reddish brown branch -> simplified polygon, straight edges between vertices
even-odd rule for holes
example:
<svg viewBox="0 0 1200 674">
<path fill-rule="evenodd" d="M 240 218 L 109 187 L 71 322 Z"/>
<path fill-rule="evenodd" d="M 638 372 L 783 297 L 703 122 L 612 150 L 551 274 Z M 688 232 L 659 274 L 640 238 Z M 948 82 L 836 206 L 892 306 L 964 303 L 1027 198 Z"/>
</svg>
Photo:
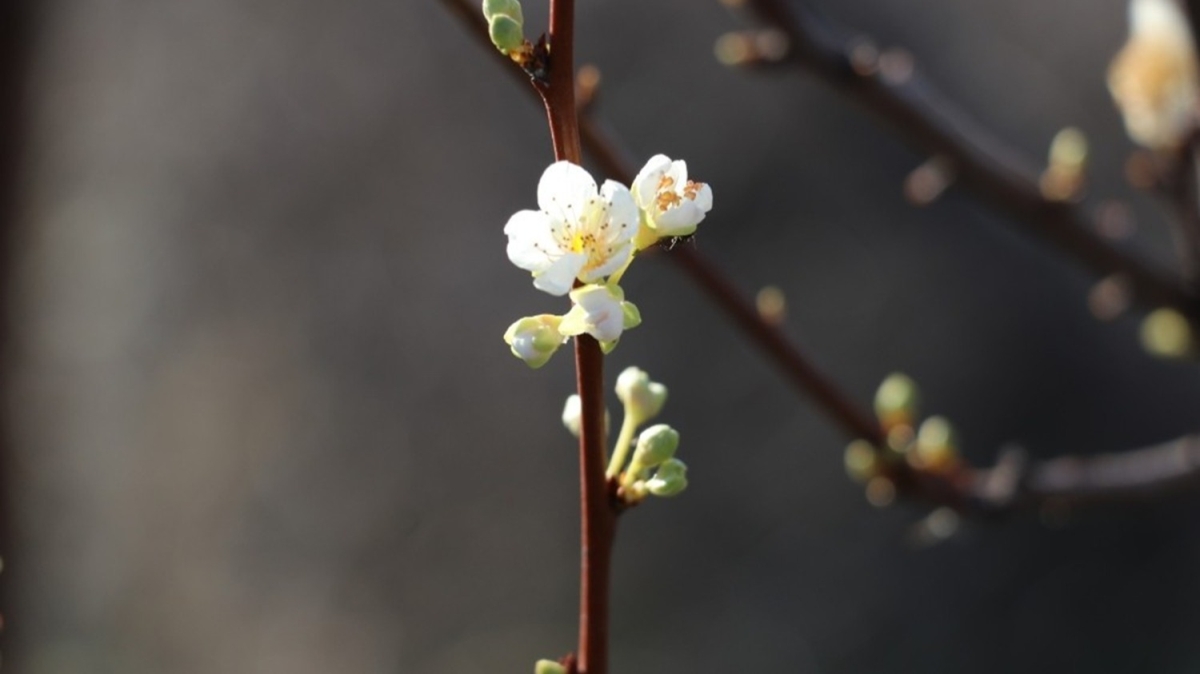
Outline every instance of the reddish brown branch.
<svg viewBox="0 0 1200 674">
<path fill-rule="evenodd" d="M 579 638 L 575 666 L 579 674 L 607 674 L 610 570 L 615 518 L 607 493 L 604 426 L 603 356 L 598 342 L 587 334 L 575 339 L 577 389 L 581 402 L 580 466 L 581 505 L 581 552 Z M 545 105 L 556 159 L 582 164 L 575 94 L 574 51 L 574 0 L 550 0 L 550 52 L 548 85 L 535 87 L 542 97 Z"/>
<path fill-rule="evenodd" d="M 579 624 L 579 642 L 576 666 L 580 674 L 605 674 L 608 670 L 608 628 L 611 555 L 615 531 L 615 511 L 612 507 L 605 479 L 604 433 L 603 358 L 598 341 L 587 335 L 576 338 L 576 363 L 578 392 L 581 398 L 583 423 L 580 440 L 580 467 L 582 522 L 581 569 L 581 594 Z M 589 425 L 587 419 L 595 419 Z"/>
<path fill-rule="evenodd" d="M 943 157 L 951 163 L 956 180 L 1032 233 L 1049 242 L 1101 277 L 1120 274 L 1129 280 L 1135 299 L 1150 307 L 1171 305 L 1193 319 L 1200 318 L 1200 304 L 1176 279 L 1115 248 L 1096 234 L 1096 223 L 1078 205 L 1045 198 L 1039 187 L 1036 165 L 1000 141 L 992 133 L 941 94 L 926 81 L 909 56 L 897 51 L 856 63 L 852 56 L 855 45 L 867 41 L 840 34 L 801 4 L 787 0 L 745 0 L 746 5 L 767 22 L 787 35 L 791 49 L 785 63 L 797 64 L 886 122 L 908 143 L 929 154 Z"/>
</svg>

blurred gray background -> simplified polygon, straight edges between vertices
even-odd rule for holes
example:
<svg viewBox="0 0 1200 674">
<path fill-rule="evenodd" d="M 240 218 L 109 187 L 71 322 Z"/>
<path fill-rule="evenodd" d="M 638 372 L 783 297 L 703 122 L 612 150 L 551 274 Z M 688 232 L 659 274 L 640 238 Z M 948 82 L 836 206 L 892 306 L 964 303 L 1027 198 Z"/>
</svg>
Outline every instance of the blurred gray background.
<svg viewBox="0 0 1200 674">
<path fill-rule="evenodd" d="M 543 114 L 438 2 L 275 0 L 48 0 L 37 4 L 28 145 L 15 250 L 9 398 L 18 545 L 5 571 L 17 602 L 7 617 L 6 666 L 17 673 L 395 673 L 524 672 L 575 647 L 577 500 L 575 444 L 557 420 L 574 378 L 568 355 L 533 373 L 510 355 L 499 336 L 517 316 L 564 309 L 505 259 L 502 226 L 512 212 L 533 205 L 538 176 L 552 158 Z M 907 542 L 923 508 L 872 509 L 842 471 L 842 434 L 799 397 L 663 256 L 634 266 L 624 285 L 646 320 L 607 361 L 609 377 L 636 363 L 672 389 L 664 419 L 680 429 L 693 484 L 680 499 L 652 502 L 623 518 L 615 557 L 614 672 L 1200 672 L 1200 497 L 966 526 L 947 543 L 919 550 Z M 1136 316 L 1099 324 L 1084 303 L 1092 278 L 958 191 L 921 210 L 903 200 L 902 179 L 923 160 L 858 110 L 806 77 L 725 70 L 711 57 L 714 38 L 747 24 L 715 1 L 580 1 L 578 58 L 603 70 L 601 112 L 636 157 L 670 153 L 715 187 L 715 207 L 694 243 L 750 292 L 773 283 L 788 295 L 787 331 L 864 404 L 887 372 L 903 369 L 922 383 L 929 409 L 957 422 L 970 460 L 988 465 L 1005 442 L 1018 442 L 1036 456 L 1114 451 L 1195 430 L 1200 383 L 1195 369 L 1153 360 L 1138 349 Z M 1107 63 L 1125 38 L 1122 0 L 959 2 L 952 0 L 824 0 L 813 4 L 889 46 L 906 45 L 932 80 L 1014 145 L 1040 159 L 1057 129 L 1075 124 L 1093 140 L 1090 205 L 1108 197 L 1131 200 L 1140 226 L 1128 247 L 1165 265 L 1174 263 L 1160 207 L 1126 187 L 1121 168 L 1131 148 L 1103 85 Z M 544 24 L 545 8 L 528 1 L 528 29 Z"/>
</svg>

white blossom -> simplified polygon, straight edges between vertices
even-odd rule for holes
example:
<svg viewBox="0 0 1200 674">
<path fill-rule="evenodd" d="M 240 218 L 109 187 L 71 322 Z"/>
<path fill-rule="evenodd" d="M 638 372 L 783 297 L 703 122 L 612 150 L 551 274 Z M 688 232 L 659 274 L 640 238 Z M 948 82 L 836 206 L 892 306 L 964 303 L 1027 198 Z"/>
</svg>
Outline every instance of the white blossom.
<svg viewBox="0 0 1200 674">
<path fill-rule="evenodd" d="M 633 304 L 625 301 L 622 290 L 617 286 L 587 285 L 570 291 L 570 296 L 574 304 L 571 310 L 564 316 L 559 328 L 562 334 L 568 336 L 588 334 L 600 341 L 609 351 L 625 329 L 634 327 L 641 322 L 640 314 Z"/>
<path fill-rule="evenodd" d="M 1200 88 L 1197 81 L 1196 52 L 1188 21 L 1174 0 L 1132 0 L 1129 7 L 1130 39 L 1115 58 L 1108 73 L 1108 87 L 1123 115 L 1127 131 L 1133 140 L 1150 149 L 1169 149 L 1180 146 L 1195 124 L 1196 107 Z"/>
<path fill-rule="evenodd" d="M 511 217 L 503 230 L 508 237 L 507 254 L 514 265 L 533 273 L 535 287 L 554 295 L 567 295 L 577 280 L 585 284 L 598 282 L 624 267 L 631 257 L 631 241 L 637 231 L 639 213 L 627 187 L 610 180 L 599 189 L 590 174 L 582 168 L 569 162 L 560 161 L 547 168 L 539 182 L 537 196 L 539 210 L 522 210 Z"/>
<path fill-rule="evenodd" d="M 712 191 L 710 185 L 689 180 L 686 163 L 682 160 L 672 160 L 667 156 L 660 154 L 651 158 L 636 176 L 631 188 L 634 199 L 642 213 L 644 230 L 639 235 L 639 247 L 644 247 L 658 238 L 670 236 L 686 236 L 694 233 L 698 225 L 712 207 Z"/>
</svg>

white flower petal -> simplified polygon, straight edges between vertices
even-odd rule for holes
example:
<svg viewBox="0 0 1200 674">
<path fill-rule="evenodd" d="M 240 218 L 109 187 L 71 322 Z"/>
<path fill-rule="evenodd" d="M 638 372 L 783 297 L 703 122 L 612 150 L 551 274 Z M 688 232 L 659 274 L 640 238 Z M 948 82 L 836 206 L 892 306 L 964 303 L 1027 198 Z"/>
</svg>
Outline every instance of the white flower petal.
<svg viewBox="0 0 1200 674">
<path fill-rule="evenodd" d="M 712 209 L 713 196 L 711 188 L 707 183 L 703 183 L 694 200 L 697 207 L 705 214 Z"/>
<path fill-rule="evenodd" d="M 575 306 L 564 316 L 560 328 L 563 335 L 589 334 L 603 342 L 613 342 L 619 338 L 624 328 L 624 314 L 620 299 L 608 286 L 590 285 L 573 290 L 570 295 Z"/>
<path fill-rule="evenodd" d="M 554 295 L 559 296 L 567 294 L 571 289 L 577 276 L 587 261 L 587 256 L 580 253 L 565 253 L 534 277 L 534 287 Z"/>
<path fill-rule="evenodd" d="M 694 233 L 699 222 L 704 219 L 704 214 L 696 204 L 690 200 L 685 199 L 678 205 L 659 215 L 655 222 L 655 227 L 660 236 L 685 236 Z"/>
<path fill-rule="evenodd" d="M 505 226 L 504 232 L 508 237 L 507 253 L 511 262 L 518 267 L 533 272 L 542 271 L 551 265 L 558 253 L 558 246 L 551 234 L 550 225 L 550 218 L 540 211 L 523 210 L 513 215 Z"/>
<path fill-rule="evenodd" d="M 609 204 L 609 217 L 608 240 L 614 243 L 629 241 L 637 232 L 639 221 L 639 214 L 637 206 L 630 191 L 619 183 L 609 180 L 604 183 L 600 194 Z"/>
<path fill-rule="evenodd" d="M 686 184 L 688 175 L 687 166 L 685 160 L 676 160 L 671 162 L 670 168 L 666 171 L 665 175 L 673 180 L 673 190 L 681 194 L 683 188 Z"/>
<path fill-rule="evenodd" d="M 540 209 L 553 217 L 557 217 L 568 222 L 575 222 L 583 212 L 583 205 L 598 194 L 597 186 L 591 175 L 581 167 L 567 161 L 559 161 L 547 168 L 538 184 L 537 198 Z"/>
<path fill-rule="evenodd" d="M 654 203 L 659 185 L 663 176 L 671 166 L 672 162 L 668 156 L 658 154 L 650 158 L 634 179 L 631 189 L 638 207 L 647 211 Z"/>
</svg>

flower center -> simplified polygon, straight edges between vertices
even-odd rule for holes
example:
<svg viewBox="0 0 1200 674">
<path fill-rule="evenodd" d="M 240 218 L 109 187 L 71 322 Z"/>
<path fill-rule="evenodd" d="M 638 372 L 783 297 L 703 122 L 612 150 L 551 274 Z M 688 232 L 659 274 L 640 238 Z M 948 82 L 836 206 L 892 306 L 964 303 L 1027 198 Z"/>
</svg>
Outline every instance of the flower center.
<svg viewBox="0 0 1200 674">
<path fill-rule="evenodd" d="M 681 204 L 684 198 L 694 201 L 704 184 L 688 180 L 681 190 L 676 191 L 676 182 L 674 178 L 664 175 L 658 184 L 655 199 L 655 205 L 660 212 L 664 212 Z"/>
</svg>

